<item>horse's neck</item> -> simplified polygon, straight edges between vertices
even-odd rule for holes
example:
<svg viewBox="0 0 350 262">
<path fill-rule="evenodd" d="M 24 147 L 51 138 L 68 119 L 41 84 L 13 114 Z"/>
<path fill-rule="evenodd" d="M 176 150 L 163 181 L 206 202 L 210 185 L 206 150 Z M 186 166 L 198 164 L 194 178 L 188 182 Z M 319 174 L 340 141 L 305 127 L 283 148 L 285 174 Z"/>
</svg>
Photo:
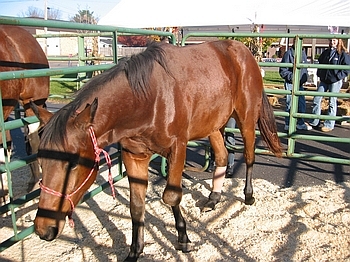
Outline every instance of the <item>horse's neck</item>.
<svg viewBox="0 0 350 262">
<path fill-rule="evenodd" d="M 114 130 L 112 129 L 104 131 L 101 135 L 99 135 L 98 134 L 97 139 L 99 147 L 103 148 L 112 144 L 118 142 L 114 135 L 113 136 Z"/>
</svg>

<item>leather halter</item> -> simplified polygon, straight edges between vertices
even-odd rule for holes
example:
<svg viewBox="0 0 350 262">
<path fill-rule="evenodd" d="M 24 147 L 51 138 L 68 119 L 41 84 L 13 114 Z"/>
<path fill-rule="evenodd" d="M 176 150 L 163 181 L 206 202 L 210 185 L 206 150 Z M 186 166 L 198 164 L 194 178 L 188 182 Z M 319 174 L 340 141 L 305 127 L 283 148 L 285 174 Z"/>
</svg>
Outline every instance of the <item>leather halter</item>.
<svg viewBox="0 0 350 262">
<path fill-rule="evenodd" d="M 74 228 L 74 222 L 72 218 L 72 215 L 75 208 L 75 206 L 73 202 L 71 197 L 79 191 L 88 181 L 92 175 L 94 170 L 99 166 L 101 151 L 104 155 L 109 169 L 108 180 L 111 187 L 112 193 L 113 198 L 115 198 L 115 191 L 113 185 L 113 180 L 111 172 L 111 161 L 110 157 L 106 151 L 98 146 L 96 137 L 94 131 L 92 127 L 90 127 L 89 130 L 90 135 L 94 148 L 95 158 L 94 165 L 90 171 L 90 172 L 82 184 L 71 193 L 69 194 L 63 194 L 48 187 L 44 186 L 41 179 L 40 178 L 39 184 L 40 188 L 45 192 L 52 195 L 60 197 L 66 199 L 70 202 L 71 207 L 71 211 L 67 214 L 69 219 L 69 225 Z"/>
</svg>

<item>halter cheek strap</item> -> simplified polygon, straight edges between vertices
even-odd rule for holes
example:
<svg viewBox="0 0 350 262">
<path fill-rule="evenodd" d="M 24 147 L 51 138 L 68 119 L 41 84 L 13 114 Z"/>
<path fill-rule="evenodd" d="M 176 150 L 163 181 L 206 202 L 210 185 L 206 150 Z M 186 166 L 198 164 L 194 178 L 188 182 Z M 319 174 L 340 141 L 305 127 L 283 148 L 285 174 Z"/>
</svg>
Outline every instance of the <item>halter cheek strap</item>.
<svg viewBox="0 0 350 262">
<path fill-rule="evenodd" d="M 43 185 L 42 180 L 39 181 L 39 185 L 41 189 L 42 190 L 47 193 L 52 195 L 66 199 L 70 202 L 71 207 L 71 211 L 67 214 L 69 219 L 69 223 L 70 227 L 74 227 L 74 222 L 72 218 L 72 215 L 75 208 L 75 206 L 73 202 L 71 197 L 79 191 L 88 181 L 92 175 L 94 170 L 99 166 L 101 152 L 104 154 L 109 171 L 108 178 L 109 183 L 111 187 L 112 193 L 113 198 L 115 198 L 115 191 L 113 185 L 113 180 L 111 170 L 111 161 L 110 157 L 106 151 L 98 146 L 96 137 L 94 131 L 92 127 L 90 127 L 89 130 L 90 135 L 94 148 L 95 156 L 95 160 L 94 165 L 90 171 L 90 172 L 86 178 L 80 186 L 71 193 L 69 194 L 63 194 L 59 192 L 49 188 Z"/>
</svg>

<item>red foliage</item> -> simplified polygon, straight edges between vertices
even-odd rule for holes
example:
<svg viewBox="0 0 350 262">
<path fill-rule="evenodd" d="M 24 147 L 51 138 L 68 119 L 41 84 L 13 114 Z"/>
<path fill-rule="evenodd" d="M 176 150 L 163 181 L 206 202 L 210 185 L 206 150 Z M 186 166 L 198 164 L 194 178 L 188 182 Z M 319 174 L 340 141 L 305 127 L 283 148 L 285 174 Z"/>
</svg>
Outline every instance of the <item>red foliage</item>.
<svg viewBox="0 0 350 262">
<path fill-rule="evenodd" d="M 139 35 L 137 36 L 118 36 L 118 43 L 125 45 L 125 46 L 142 47 L 146 46 L 149 41 L 148 37 L 146 36 Z"/>
</svg>

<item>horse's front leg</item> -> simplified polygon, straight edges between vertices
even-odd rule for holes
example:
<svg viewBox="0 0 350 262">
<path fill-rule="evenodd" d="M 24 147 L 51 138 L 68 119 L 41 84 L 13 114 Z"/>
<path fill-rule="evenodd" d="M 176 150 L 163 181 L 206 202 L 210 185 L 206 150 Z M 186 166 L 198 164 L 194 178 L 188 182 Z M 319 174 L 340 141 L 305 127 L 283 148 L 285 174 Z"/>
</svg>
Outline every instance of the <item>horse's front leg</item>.
<svg viewBox="0 0 350 262">
<path fill-rule="evenodd" d="M 168 157 L 169 164 L 167 184 L 163 194 L 163 201 L 167 204 L 169 204 L 172 208 L 175 220 L 175 225 L 178 232 L 178 243 L 175 245 L 176 249 L 181 250 L 184 252 L 189 252 L 192 248 L 190 244 L 191 242 L 188 237 L 186 230 L 186 224 L 181 212 L 179 204 L 180 204 L 182 197 L 182 174 L 184 166 L 186 155 L 186 151 L 187 141 L 178 141 L 172 146 L 170 154 Z"/>
<path fill-rule="evenodd" d="M 137 261 L 138 258 L 143 251 L 144 245 L 144 228 L 145 206 L 145 201 L 146 191 L 148 183 L 148 167 L 150 159 L 150 156 L 142 155 L 135 155 L 129 152 L 122 150 L 122 158 L 124 162 L 126 169 L 128 177 L 130 188 L 130 210 L 132 221 L 132 241 L 129 254 L 125 261 Z"/>
<path fill-rule="evenodd" d="M 182 172 L 183 172 L 186 155 L 187 141 L 176 141 L 171 148 L 171 150 L 167 158 L 168 160 L 168 173 L 167 184 L 163 194 L 163 201 L 167 204 L 173 207 L 178 205 L 181 201 L 182 197 Z"/>
<path fill-rule="evenodd" d="M 183 252 L 189 252 L 193 250 L 193 245 L 189 239 L 187 233 L 186 227 L 186 223 L 181 213 L 180 207 L 181 206 L 177 205 L 172 207 L 172 209 L 174 216 L 175 220 L 175 224 L 178 234 L 178 241 L 175 247 L 177 250 L 181 250 Z"/>
</svg>

